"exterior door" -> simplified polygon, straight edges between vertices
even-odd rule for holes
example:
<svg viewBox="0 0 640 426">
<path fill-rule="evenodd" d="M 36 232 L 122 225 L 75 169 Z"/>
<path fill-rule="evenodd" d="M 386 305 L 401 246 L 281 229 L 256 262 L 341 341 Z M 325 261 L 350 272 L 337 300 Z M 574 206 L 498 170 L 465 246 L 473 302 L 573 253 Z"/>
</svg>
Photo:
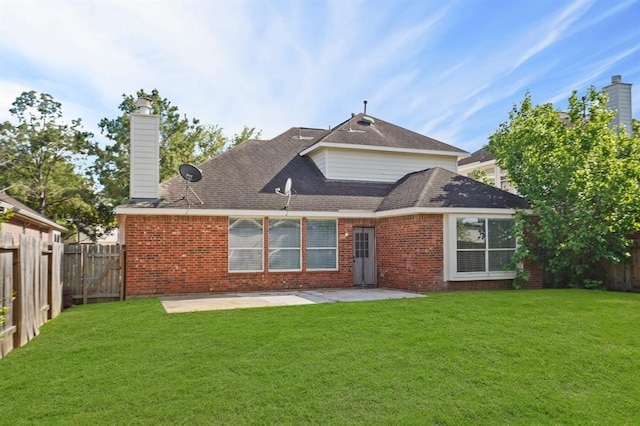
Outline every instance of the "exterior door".
<svg viewBox="0 0 640 426">
<path fill-rule="evenodd" d="M 354 262 L 353 273 L 354 285 L 360 286 L 365 285 L 376 285 L 375 241 L 375 228 L 353 227 L 353 256 Z"/>
</svg>

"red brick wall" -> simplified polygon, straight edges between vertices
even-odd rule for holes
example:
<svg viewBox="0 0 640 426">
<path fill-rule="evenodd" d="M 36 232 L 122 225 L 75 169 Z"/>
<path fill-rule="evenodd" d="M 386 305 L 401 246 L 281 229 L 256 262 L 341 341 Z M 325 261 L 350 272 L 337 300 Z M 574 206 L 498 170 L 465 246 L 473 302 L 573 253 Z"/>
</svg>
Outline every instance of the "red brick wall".
<svg viewBox="0 0 640 426">
<path fill-rule="evenodd" d="M 377 286 L 422 292 L 446 290 L 510 288 L 512 280 L 492 281 L 443 282 L 443 220 L 441 215 L 415 215 L 378 219 L 339 219 L 338 224 L 338 271 L 306 271 L 306 221 L 302 219 L 302 272 L 268 272 L 268 218 L 264 218 L 264 271 L 256 273 L 228 273 L 227 268 L 228 246 L 228 217 L 190 216 L 152 216 L 134 215 L 126 217 L 126 293 L 127 297 L 147 295 L 274 290 L 349 287 L 353 286 L 353 262 L 352 241 L 353 227 L 376 227 Z M 530 286 L 541 287 L 542 280 L 540 272 L 533 271 Z"/>
<path fill-rule="evenodd" d="M 372 220 L 338 220 L 339 262 L 338 271 L 306 271 L 306 237 L 305 220 L 302 221 L 302 272 L 268 272 L 268 218 L 264 218 L 264 272 L 228 273 L 227 268 L 228 246 L 228 217 L 189 216 L 154 216 L 128 215 L 125 222 L 126 264 L 126 296 L 169 294 L 250 291 L 345 287 L 352 287 L 352 226 L 375 226 Z"/>
<path fill-rule="evenodd" d="M 416 215 L 378 219 L 376 228 L 378 271 L 378 280 L 379 286 L 423 292 L 443 290 L 443 220 L 442 215 Z"/>
</svg>

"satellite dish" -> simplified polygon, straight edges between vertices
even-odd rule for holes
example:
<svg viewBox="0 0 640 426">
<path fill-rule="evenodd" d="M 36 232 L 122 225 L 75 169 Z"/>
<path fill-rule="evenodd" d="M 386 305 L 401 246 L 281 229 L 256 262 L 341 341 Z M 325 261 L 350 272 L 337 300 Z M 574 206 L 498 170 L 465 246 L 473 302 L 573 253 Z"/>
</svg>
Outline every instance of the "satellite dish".
<svg viewBox="0 0 640 426">
<path fill-rule="evenodd" d="M 288 178 L 285 183 L 284 192 L 281 191 L 279 187 L 275 189 L 275 192 L 280 195 L 288 197 L 287 203 L 284 209 L 288 209 L 291 198 L 292 190 L 292 179 Z"/>
<path fill-rule="evenodd" d="M 191 204 L 188 196 L 190 191 L 197 199 L 201 205 L 204 204 L 202 200 L 198 195 L 193 188 L 190 187 L 190 183 L 194 182 L 198 182 L 202 179 L 202 175 L 201 171 L 194 166 L 189 164 L 184 164 L 179 167 L 179 172 L 181 176 L 186 182 L 184 192 L 182 197 L 168 204 L 172 204 L 182 200 L 185 200 L 187 203 L 187 208 L 190 208 Z"/>
<path fill-rule="evenodd" d="M 194 166 L 189 164 L 184 164 L 179 167 L 179 172 L 183 179 L 184 179 L 188 182 L 198 182 L 202 179 L 202 175 L 201 171 Z"/>
<path fill-rule="evenodd" d="M 288 178 L 285 184 L 285 188 L 284 191 L 285 195 L 289 195 L 291 192 L 292 181 L 291 178 Z"/>
</svg>

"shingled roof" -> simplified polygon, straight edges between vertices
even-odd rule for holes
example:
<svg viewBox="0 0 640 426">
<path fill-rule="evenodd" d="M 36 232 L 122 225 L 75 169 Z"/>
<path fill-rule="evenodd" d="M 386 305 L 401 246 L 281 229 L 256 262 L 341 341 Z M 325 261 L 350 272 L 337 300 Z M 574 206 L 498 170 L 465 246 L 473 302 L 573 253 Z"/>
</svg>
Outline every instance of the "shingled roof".
<svg viewBox="0 0 640 426">
<path fill-rule="evenodd" d="M 469 157 L 467 157 L 462 159 L 458 161 L 458 165 L 463 165 L 470 164 L 478 162 L 484 162 L 489 161 L 494 159 L 494 156 L 488 151 L 484 147 L 472 153 Z"/>
<path fill-rule="evenodd" d="M 414 150 L 439 151 L 454 153 L 458 153 L 463 157 L 469 154 L 465 151 L 453 146 L 371 116 L 360 113 L 340 124 L 314 144 L 318 146 L 332 144 L 339 144 L 358 145 L 370 147 L 375 147 Z"/>
<path fill-rule="evenodd" d="M 13 213 L 18 216 L 31 222 L 53 229 L 61 231 L 67 231 L 67 229 L 48 218 L 38 213 L 38 212 L 12 197 L 3 190 L 0 193 L 0 204 L 3 204 L 12 209 Z"/>
<path fill-rule="evenodd" d="M 336 143 L 425 150 L 465 154 L 463 150 L 385 122 L 376 118 L 373 126 L 363 121 L 364 114 L 352 117 L 352 123 L 345 122 L 331 130 L 304 128 L 293 128 L 270 140 L 249 140 L 198 166 L 202 173 L 202 181 L 189 183 L 189 190 L 180 175 L 161 183 L 159 200 L 151 201 L 131 200 L 121 207 L 152 207 L 160 209 L 182 208 L 216 210 L 282 210 L 288 199 L 276 193 L 275 188 L 283 188 L 288 177 L 293 181 L 289 211 L 326 212 L 351 211 L 386 211 L 410 207 L 525 208 L 529 206 L 524 199 L 438 167 L 409 174 L 395 183 L 330 180 L 326 179 L 309 156 L 301 155 L 322 143 Z"/>
<path fill-rule="evenodd" d="M 531 207 L 525 199 L 497 188 L 439 167 L 409 174 L 399 181 L 385 198 L 378 208 L 378 211 L 383 211 L 414 207 L 429 208 L 490 208 L 509 209 L 513 208 L 524 209 Z"/>
</svg>

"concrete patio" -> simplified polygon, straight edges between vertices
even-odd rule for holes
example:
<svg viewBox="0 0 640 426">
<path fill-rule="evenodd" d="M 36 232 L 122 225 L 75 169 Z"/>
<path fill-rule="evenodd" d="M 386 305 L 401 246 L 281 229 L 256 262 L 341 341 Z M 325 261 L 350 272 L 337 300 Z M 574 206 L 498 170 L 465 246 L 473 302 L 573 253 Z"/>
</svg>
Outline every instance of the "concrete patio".
<svg viewBox="0 0 640 426">
<path fill-rule="evenodd" d="M 247 308 L 284 306 L 323 303 L 368 301 L 406 298 L 427 297 L 423 294 L 384 288 L 353 288 L 351 289 L 323 289 L 292 291 L 281 291 L 211 294 L 179 296 L 164 296 L 159 298 L 167 313 L 180 313 L 202 311 Z"/>
</svg>

